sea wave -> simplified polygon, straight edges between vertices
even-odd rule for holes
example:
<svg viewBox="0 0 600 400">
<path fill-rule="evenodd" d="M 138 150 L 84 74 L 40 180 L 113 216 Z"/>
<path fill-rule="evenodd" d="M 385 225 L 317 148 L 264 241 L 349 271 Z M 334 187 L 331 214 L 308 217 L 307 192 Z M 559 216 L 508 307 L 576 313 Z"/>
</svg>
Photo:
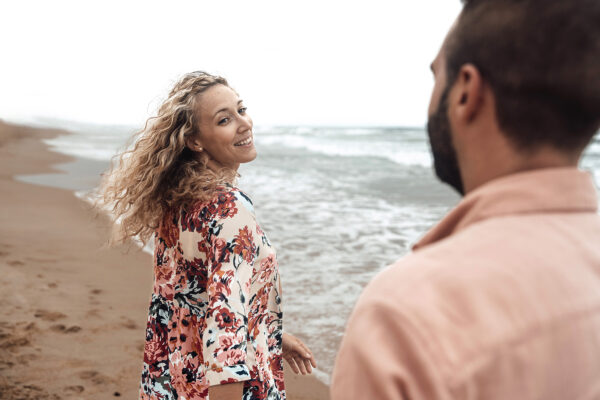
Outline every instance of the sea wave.
<svg viewBox="0 0 600 400">
<path fill-rule="evenodd" d="M 111 146 L 107 146 L 103 148 L 97 143 L 91 142 L 87 143 L 79 142 L 74 142 L 67 139 L 69 137 L 60 137 L 58 138 L 45 140 L 45 143 L 49 145 L 52 150 L 65 154 L 100 161 L 109 161 L 116 154 L 117 150 Z"/>
<path fill-rule="evenodd" d="M 339 137 L 320 137 L 291 134 L 283 134 L 281 135 L 271 135 L 259 136 L 256 140 L 257 146 L 280 146 L 306 150 L 310 152 L 329 156 L 346 157 L 370 157 L 383 158 L 403 166 L 411 166 L 430 167 L 433 163 L 425 142 L 409 143 L 397 141 L 371 140 L 345 140 Z"/>
</svg>

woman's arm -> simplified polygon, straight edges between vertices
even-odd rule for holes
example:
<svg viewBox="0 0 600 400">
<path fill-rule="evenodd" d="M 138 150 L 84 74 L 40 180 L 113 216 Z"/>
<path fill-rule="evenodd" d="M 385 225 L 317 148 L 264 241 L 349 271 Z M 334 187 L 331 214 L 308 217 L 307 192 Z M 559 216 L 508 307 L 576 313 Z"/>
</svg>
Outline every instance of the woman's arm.
<svg viewBox="0 0 600 400">
<path fill-rule="evenodd" d="M 231 384 L 251 379 L 249 366 L 247 364 L 249 292 L 253 270 L 253 265 L 256 254 L 256 244 L 251 232 L 255 222 L 254 215 L 239 202 L 233 193 L 226 193 L 219 197 L 219 201 L 215 205 L 217 217 L 211 221 L 207 235 L 198 244 L 198 248 L 207 247 L 207 306 L 201 338 L 203 345 L 203 359 L 206 366 L 206 378 L 210 387 Z"/>
<path fill-rule="evenodd" d="M 222 384 L 209 387 L 209 396 L 210 400 L 239 400 L 242 398 L 243 386 L 243 382 L 235 382 L 237 383 Z"/>
</svg>

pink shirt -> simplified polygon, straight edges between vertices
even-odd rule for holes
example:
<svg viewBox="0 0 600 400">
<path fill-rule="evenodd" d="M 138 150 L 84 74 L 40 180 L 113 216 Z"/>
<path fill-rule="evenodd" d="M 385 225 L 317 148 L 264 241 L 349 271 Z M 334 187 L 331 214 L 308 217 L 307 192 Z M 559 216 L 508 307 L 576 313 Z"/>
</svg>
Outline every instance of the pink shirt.
<svg viewBox="0 0 600 400">
<path fill-rule="evenodd" d="M 361 295 L 349 320 L 333 374 L 331 390 L 333 400 L 362 399 L 468 399 L 549 400 L 600 399 L 600 217 L 597 212 L 598 200 L 591 175 L 573 168 L 557 168 L 520 173 L 494 180 L 473 191 L 414 247 L 414 252 L 379 273 Z"/>
</svg>

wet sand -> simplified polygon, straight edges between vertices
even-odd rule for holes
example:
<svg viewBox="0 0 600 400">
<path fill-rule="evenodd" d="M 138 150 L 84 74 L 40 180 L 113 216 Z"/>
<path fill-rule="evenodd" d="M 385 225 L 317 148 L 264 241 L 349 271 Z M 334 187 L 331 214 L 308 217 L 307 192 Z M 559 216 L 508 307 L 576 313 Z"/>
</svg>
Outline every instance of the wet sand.
<svg viewBox="0 0 600 400">
<path fill-rule="evenodd" d="M 57 130 L 16 126 L 0 122 L 0 279 L 0 399 L 74 399 L 137 398 L 142 358 L 146 316 L 152 283 L 151 258 L 133 245 L 108 249 L 105 245 L 110 223 L 107 217 L 96 215 L 89 205 L 76 197 L 72 191 L 25 183 L 15 180 L 14 175 L 60 172 L 52 165 L 75 160 L 67 156 L 51 152 L 41 140 L 65 133 Z M 328 387 L 312 376 L 294 377 L 285 367 L 288 398 L 292 400 L 328 399 Z"/>
</svg>

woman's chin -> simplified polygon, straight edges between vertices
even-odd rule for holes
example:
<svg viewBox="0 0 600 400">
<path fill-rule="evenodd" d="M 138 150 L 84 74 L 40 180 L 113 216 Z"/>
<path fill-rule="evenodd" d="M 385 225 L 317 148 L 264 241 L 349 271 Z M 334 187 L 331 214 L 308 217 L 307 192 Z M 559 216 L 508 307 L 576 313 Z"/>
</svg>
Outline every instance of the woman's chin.
<svg viewBox="0 0 600 400">
<path fill-rule="evenodd" d="M 256 159 L 257 155 L 257 152 L 255 148 L 250 149 L 248 152 L 244 157 L 244 159 L 239 162 L 241 163 L 248 163 Z"/>
</svg>

